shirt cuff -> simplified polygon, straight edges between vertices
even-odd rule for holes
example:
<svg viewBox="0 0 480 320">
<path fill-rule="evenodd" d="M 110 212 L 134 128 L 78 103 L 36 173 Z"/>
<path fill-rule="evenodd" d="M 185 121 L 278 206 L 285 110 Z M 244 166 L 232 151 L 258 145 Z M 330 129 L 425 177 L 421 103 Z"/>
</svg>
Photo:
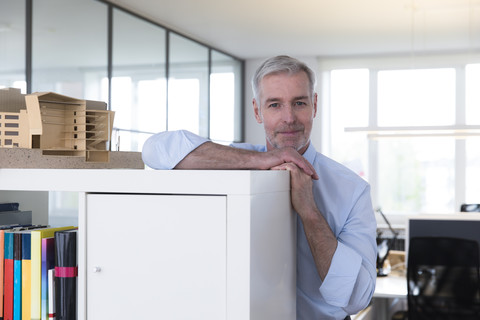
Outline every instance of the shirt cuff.
<svg viewBox="0 0 480 320">
<path fill-rule="evenodd" d="M 143 161 L 150 167 L 154 169 L 159 169 L 168 170 L 172 169 L 191 152 L 198 147 L 209 140 L 185 130 L 180 130 L 178 131 L 168 131 L 159 133 L 152 136 L 146 141 L 143 147 L 142 154 Z"/>
<path fill-rule="evenodd" d="M 339 241 L 328 272 L 322 284 L 319 289 L 320 293 L 328 304 L 342 308 L 347 306 L 353 291 L 361 266 L 362 260 L 361 256 L 352 249 L 348 247 Z"/>
</svg>

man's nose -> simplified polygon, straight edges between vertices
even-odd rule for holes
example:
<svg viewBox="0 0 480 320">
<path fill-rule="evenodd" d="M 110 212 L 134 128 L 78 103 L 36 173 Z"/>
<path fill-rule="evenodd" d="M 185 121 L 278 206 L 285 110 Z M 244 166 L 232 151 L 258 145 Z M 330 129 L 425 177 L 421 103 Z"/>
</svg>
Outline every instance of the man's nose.
<svg viewBox="0 0 480 320">
<path fill-rule="evenodd" d="M 292 123 L 294 122 L 296 118 L 295 111 L 293 107 L 289 105 L 288 105 L 284 108 L 283 109 L 283 114 L 282 112 L 283 121 L 287 123 Z"/>
</svg>

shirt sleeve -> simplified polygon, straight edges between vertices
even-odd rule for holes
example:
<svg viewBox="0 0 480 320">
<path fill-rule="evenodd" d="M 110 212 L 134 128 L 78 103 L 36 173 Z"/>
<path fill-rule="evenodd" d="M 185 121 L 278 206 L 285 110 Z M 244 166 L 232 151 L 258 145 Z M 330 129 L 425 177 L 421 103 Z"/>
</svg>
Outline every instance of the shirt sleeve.
<svg viewBox="0 0 480 320">
<path fill-rule="evenodd" d="M 353 314 L 365 308 L 371 300 L 375 289 L 376 273 L 375 263 L 376 259 L 376 241 L 375 236 L 376 223 L 370 199 L 369 187 L 367 186 L 360 195 L 357 200 L 342 231 L 339 235 L 337 248 L 332 260 L 328 273 L 319 289 L 326 302 L 330 304 L 344 309 L 349 314 Z"/>
<path fill-rule="evenodd" d="M 143 147 L 142 152 L 142 159 L 146 165 L 154 169 L 160 169 L 167 170 L 172 169 L 191 152 L 198 147 L 209 140 L 185 130 L 181 130 L 177 131 L 167 131 L 155 134 L 148 138 Z"/>
</svg>

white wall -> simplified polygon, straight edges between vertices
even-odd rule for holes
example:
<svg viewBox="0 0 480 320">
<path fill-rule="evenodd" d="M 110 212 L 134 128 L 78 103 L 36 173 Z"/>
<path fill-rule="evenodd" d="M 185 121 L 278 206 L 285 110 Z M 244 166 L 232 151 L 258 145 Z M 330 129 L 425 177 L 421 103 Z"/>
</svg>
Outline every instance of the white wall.
<svg viewBox="0 0 480 320">
<path fill-rule="evenodd" d="M 251 87 L 251 80 L 256 70 L 264 60 L 264 59 L 245 60 L 245 116 L 245 142 L 256 144 L 265 144 L 265 137 L 263 127 L 263 125 L 257 123 L 254 116 L 252 103 L 253 95 Z M 317 114 L 312 131 L 311 139 L 317 150 L 320 151 L 321 136 L 320 115 L 320 105 Z M 316 57 L 312 56 L 308 57 L 295 57 L 304 62 L 317 73 L 317 84 L 320 80 L 318 61 Z M 320 104 L 321 99 L 318 84 L 317 87 L 317 92 L 319 95 L 318 103 Z"/>
</svg>

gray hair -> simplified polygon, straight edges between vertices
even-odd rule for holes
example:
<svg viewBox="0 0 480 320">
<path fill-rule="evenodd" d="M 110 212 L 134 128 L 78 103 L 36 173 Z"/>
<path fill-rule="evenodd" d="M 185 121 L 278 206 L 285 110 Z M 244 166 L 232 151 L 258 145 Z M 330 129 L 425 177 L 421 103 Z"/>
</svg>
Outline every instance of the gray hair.
<svg viewBox="0 0 480 320">
<path fill-rule="evenodd" d="M 260 83 L 263 78 L 269 75 L 274 74 L 278 74 L 285 73 L 291 75 L 304 71 L 306 73 L 309 80 L 310 90 L 313 98 L 316 82 L 316 76 L 314 72 L 304 63 L 294 58 L 283 55 L 280 56 L 272 57 L 263 62 L 260 66 L 256 71 L 251 81 L 254 98 L 259 102 L 258 97 L 260 90 Z"/>
</svg>

